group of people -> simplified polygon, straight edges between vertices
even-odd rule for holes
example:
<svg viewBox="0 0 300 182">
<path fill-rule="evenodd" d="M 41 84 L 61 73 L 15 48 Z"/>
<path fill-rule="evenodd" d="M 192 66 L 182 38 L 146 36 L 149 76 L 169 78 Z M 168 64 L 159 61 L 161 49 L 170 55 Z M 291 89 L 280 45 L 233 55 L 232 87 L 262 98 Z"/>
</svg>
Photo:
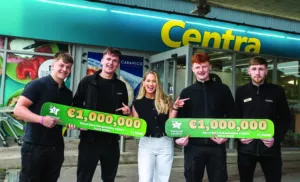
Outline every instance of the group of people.
<svg viewBox="0 0 300 182">
<path fill-rule="evenodd" d="M 270 139 L 238 139 L 238 166 L 241 182 L 252 182 L 257 161 L 261 166 L 267 182 L 281 182 L 282 165 L 280 144 L 286 133 L 291 120 L 288 106 L 284 90 L 279 86 L 267 82 L 265 78 L 268 72 L 267 61 L 261 57 L 255 57 L 250 60 L 248 72 L 251 78 L 249 83 L 240 87 L 236 91 L 235 102 L 229 88 L 219 80 L 210 78 L 210 59 L 207 53 L 195 53 L 192 58 L 192 71 L 196 78 L 196 82 L 181 91 L 180 95 L 174 102 L 164 93 L 157 72 L 149 71 L 144 74 L 138 95 L 131 107 L 128 107 L 128 97 L 125 84 L 117 78 L 115 71 L 119 67 L 121 52 L 114 48 L 108 48 L 103 52 L 102 69 L 90 76 L 84 77 L 80 82 L 73 98 L 72 93 L 64 84 L 64 80 L 70 73 L 73 62 L 72 57 L 67 53 L 59 53 L 55 55 L 51 73 L 49 76 L 30 82 L 25 88 L 19 99 L 14 111 L 16 115 L 28 121 L 25 131 L 21 153 L 22 166 L 20 174 L 20 182 L 56 182 L 59 177 L 61 168 L 64 158 L 64 147 L 63 138 L 61 133 L 62 127 L 55 123 L 60 122 L 55 118 L 39 115 L 41 107 L 44 102 L 53 102 L 68 105 L 109 113 L 142 118 L 147 122 L 147 130 L 145 136 L 140 139 L 138 153 L 138 173 L 140 182 L 168 182 L 171 172 L 174 153 L 174 140 L 167 136 L 165 130 L 165 124 L 167 119 L 176 117 L 181 118 L 266 118 L 273 121 L 275 128 L 275 136 Z M 228 178 L 226 162 L 226 143 L 229 139 L 213 136 L 209 138 L 191 138 L 187 137 L 176 138 L 175 142 L 179 145 L 184 146 L 184 174 L 187 182 L 197 182 L 202 181 L 205 168 L 210 182 L 226 182 Z M 78 158 L 77 182 L 91 182 L 99 160 L 101 167 L 101 177 L 104 182 L 113 182 L 116 176 L 120 157 L 119 142 L 119 135 L 109 133 L 80 129 L 80 138 Z"/>
</svg>

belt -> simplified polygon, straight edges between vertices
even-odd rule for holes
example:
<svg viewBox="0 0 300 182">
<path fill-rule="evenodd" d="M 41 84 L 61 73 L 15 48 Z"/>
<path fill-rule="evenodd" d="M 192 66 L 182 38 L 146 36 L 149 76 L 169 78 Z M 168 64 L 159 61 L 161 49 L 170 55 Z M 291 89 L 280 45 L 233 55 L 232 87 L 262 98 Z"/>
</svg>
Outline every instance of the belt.
<svg viewBox="0 0 300 182">
<path fill-rule="evenodd" d="M 166 134 L 164 133 L 158 133 L 152 134 L 146 133 L 145 136 L 148 137 L 160 138 L 161 137 L 166 136 Z"/>
</svg>

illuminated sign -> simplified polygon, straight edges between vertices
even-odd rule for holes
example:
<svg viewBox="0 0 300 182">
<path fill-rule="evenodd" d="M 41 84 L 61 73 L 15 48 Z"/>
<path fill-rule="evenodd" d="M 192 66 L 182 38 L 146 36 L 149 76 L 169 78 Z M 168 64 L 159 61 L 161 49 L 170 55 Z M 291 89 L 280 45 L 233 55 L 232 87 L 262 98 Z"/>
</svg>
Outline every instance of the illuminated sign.
<svg viewBox="0 0 300 182">
<path fill-rule="evenodd" d="M 246 36 L 238 36 L 232 35 L 232 30 L 228 30 L 224 33 L 204 31 L 202 35 L 199 29 L 189 29 L 185 30 L 182 36 L 182 40 L 172 40 L 170 37 L 170 33 L 173 29 L 178 28 L 185 29 L 186 22 L 180 21 L 172 20 L 165 23 L 162 28 L 161 33 L 161 38 L 165 45 L 172 48 L 176 48 L 187 45 L 190 43 L 199 43 L 203 47 L 209 47 L 209 42 L 212 41 L 213 43 L 213 48 L 224 49 L 230 49 L 230 43 L 234 41 L 234 45 L 231 49 L 235 51 L 240 51 L 249 52 L 260 53 L 261 43 L 259 39 L 251 37 L 249 38 Z M 241 49 L 242 43 L 246 45 L 242 51 Z"/>
<path fill-rule="evenodd" d="M 161 52 L 189 44 L 195 44 L 199 46 L 244 52 L 248 52 L 278 56 L 296 58 L 300 58 L 300 35 L 261 28 L 254 27 L 208 19 L 154 11 L 102 3 L 76 0 L 28 0 L 24 1 L 14 0 L 8 1 L 0 1 L 0 11 L 4 16 L 0 16 L 0 35 L 28 38 L 80 44 L 102 46 L 110 46 L 135 50 L 155 52 Z M 43 12 L 43 16 L 32 16 L 32 12 Z M 14 11 L 10 11 L 13 7 Z"/>
</svg>

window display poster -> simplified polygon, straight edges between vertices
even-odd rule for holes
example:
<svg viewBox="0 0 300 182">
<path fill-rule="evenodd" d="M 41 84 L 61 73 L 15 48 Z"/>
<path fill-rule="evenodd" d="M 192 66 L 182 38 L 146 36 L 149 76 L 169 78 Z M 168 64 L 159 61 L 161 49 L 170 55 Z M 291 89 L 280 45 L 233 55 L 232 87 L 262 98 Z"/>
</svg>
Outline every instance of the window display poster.
<svg viewBox="0 0 300 182">
<path fill-rule="evenodd" d="M 139 57 L 133 56 L 122 55 L 120 61 L 120 80 L 121 80 L 125 83 L 127 88 L 128 94 L 129 106 L 132 102 L 135 97 L 138 93 L 139 86 L 142 80 L 143 72 L 143 57 Z M 101 65 L 101 61 L 103 54 L 101 53 L 92 52 L 88 52 L 88 62 L 87 75 L 93 74 L 94 73 L 102 67 Z"/>
<path fill-rule="evenodd" d="M 93 74 L 101 68 L 101 62 L 102 54 L 100 53 L 92 52 L 88 52 L 88 56 L 87 69 L 86 75 L 91 75 Z"/>
<path fill-rule="evenodd" d="M 5 80 L 4 99 L 4 105 L 13 106 L 15 105 L 26 84 L 33 80 L 49 75 L 51 70 L 51 65 L 53 61 L 53 56 L 44 56 L 43 53 L 54 54 L 60 51 L 68 51 L 68 44 L 58 44 L 50 42 L 38 41 L 26 39 L 12 38 L 8 38 L 8 45 L 6 49 L 10 50 L 13 52 L 7 53 L 6 68 L 5 72 L 3 69 L 3 74 L 6 74 Z M 19 54 L 18 51 L 22 51 L 22 54 Z M 26 55 L 26 52 L 31 53 Z M 69 83 L 69 81 L 66 82 Z"/>
<path fill-rule="evenodd" d="M 139 86 L 142 80 L 143 74 L 143 57 L 127 56 L 126 57 L 125 55 L 121 57 L 120 64 L 120 79 L 125 82 L 127 89 L 129 97 L 129 104 L 130 106 L 132 102 L 135 97 L 138 94 Z"/>
</svg>

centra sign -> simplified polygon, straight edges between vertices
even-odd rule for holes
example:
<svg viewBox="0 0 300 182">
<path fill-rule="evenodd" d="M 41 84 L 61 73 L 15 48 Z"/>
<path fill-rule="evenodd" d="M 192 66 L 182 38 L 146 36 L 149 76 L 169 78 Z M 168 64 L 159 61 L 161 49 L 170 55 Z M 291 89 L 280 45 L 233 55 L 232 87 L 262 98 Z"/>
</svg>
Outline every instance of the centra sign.
<svg viewBox="0 0 300 182">
<path fill-rule="evenodd" d="M 189 29 L 185 29 L 186 25 L 185 21 L 174 20 L 170 20 L 164 24 L 161 30 L 161 39 L 165 45 L 172 48 L 176 48 L 187 45 L 190 43 L 197 43 L 201 45 L 199 46 L 205 47 L 209 47 L 209 43 L 213 41 L 213 48 L 224 49 L 230 49 L 236 51 L 260 53 L 261 46 L 261 42 L 259 39 L 252 37 L 234 35 L 232 34 L 233 30 L 226 30 L 226 32 L 222 34 L 217 32 L 213 32 L 205 31 L 201 34 L 199 30 L 191 28 Z M 184 29 L 184 33 L 181 36 L 181 40 L 175 40 L 171 38 L 171 31 L 175 31 L 179 28 L 180 29 Z"/>
</svg>

